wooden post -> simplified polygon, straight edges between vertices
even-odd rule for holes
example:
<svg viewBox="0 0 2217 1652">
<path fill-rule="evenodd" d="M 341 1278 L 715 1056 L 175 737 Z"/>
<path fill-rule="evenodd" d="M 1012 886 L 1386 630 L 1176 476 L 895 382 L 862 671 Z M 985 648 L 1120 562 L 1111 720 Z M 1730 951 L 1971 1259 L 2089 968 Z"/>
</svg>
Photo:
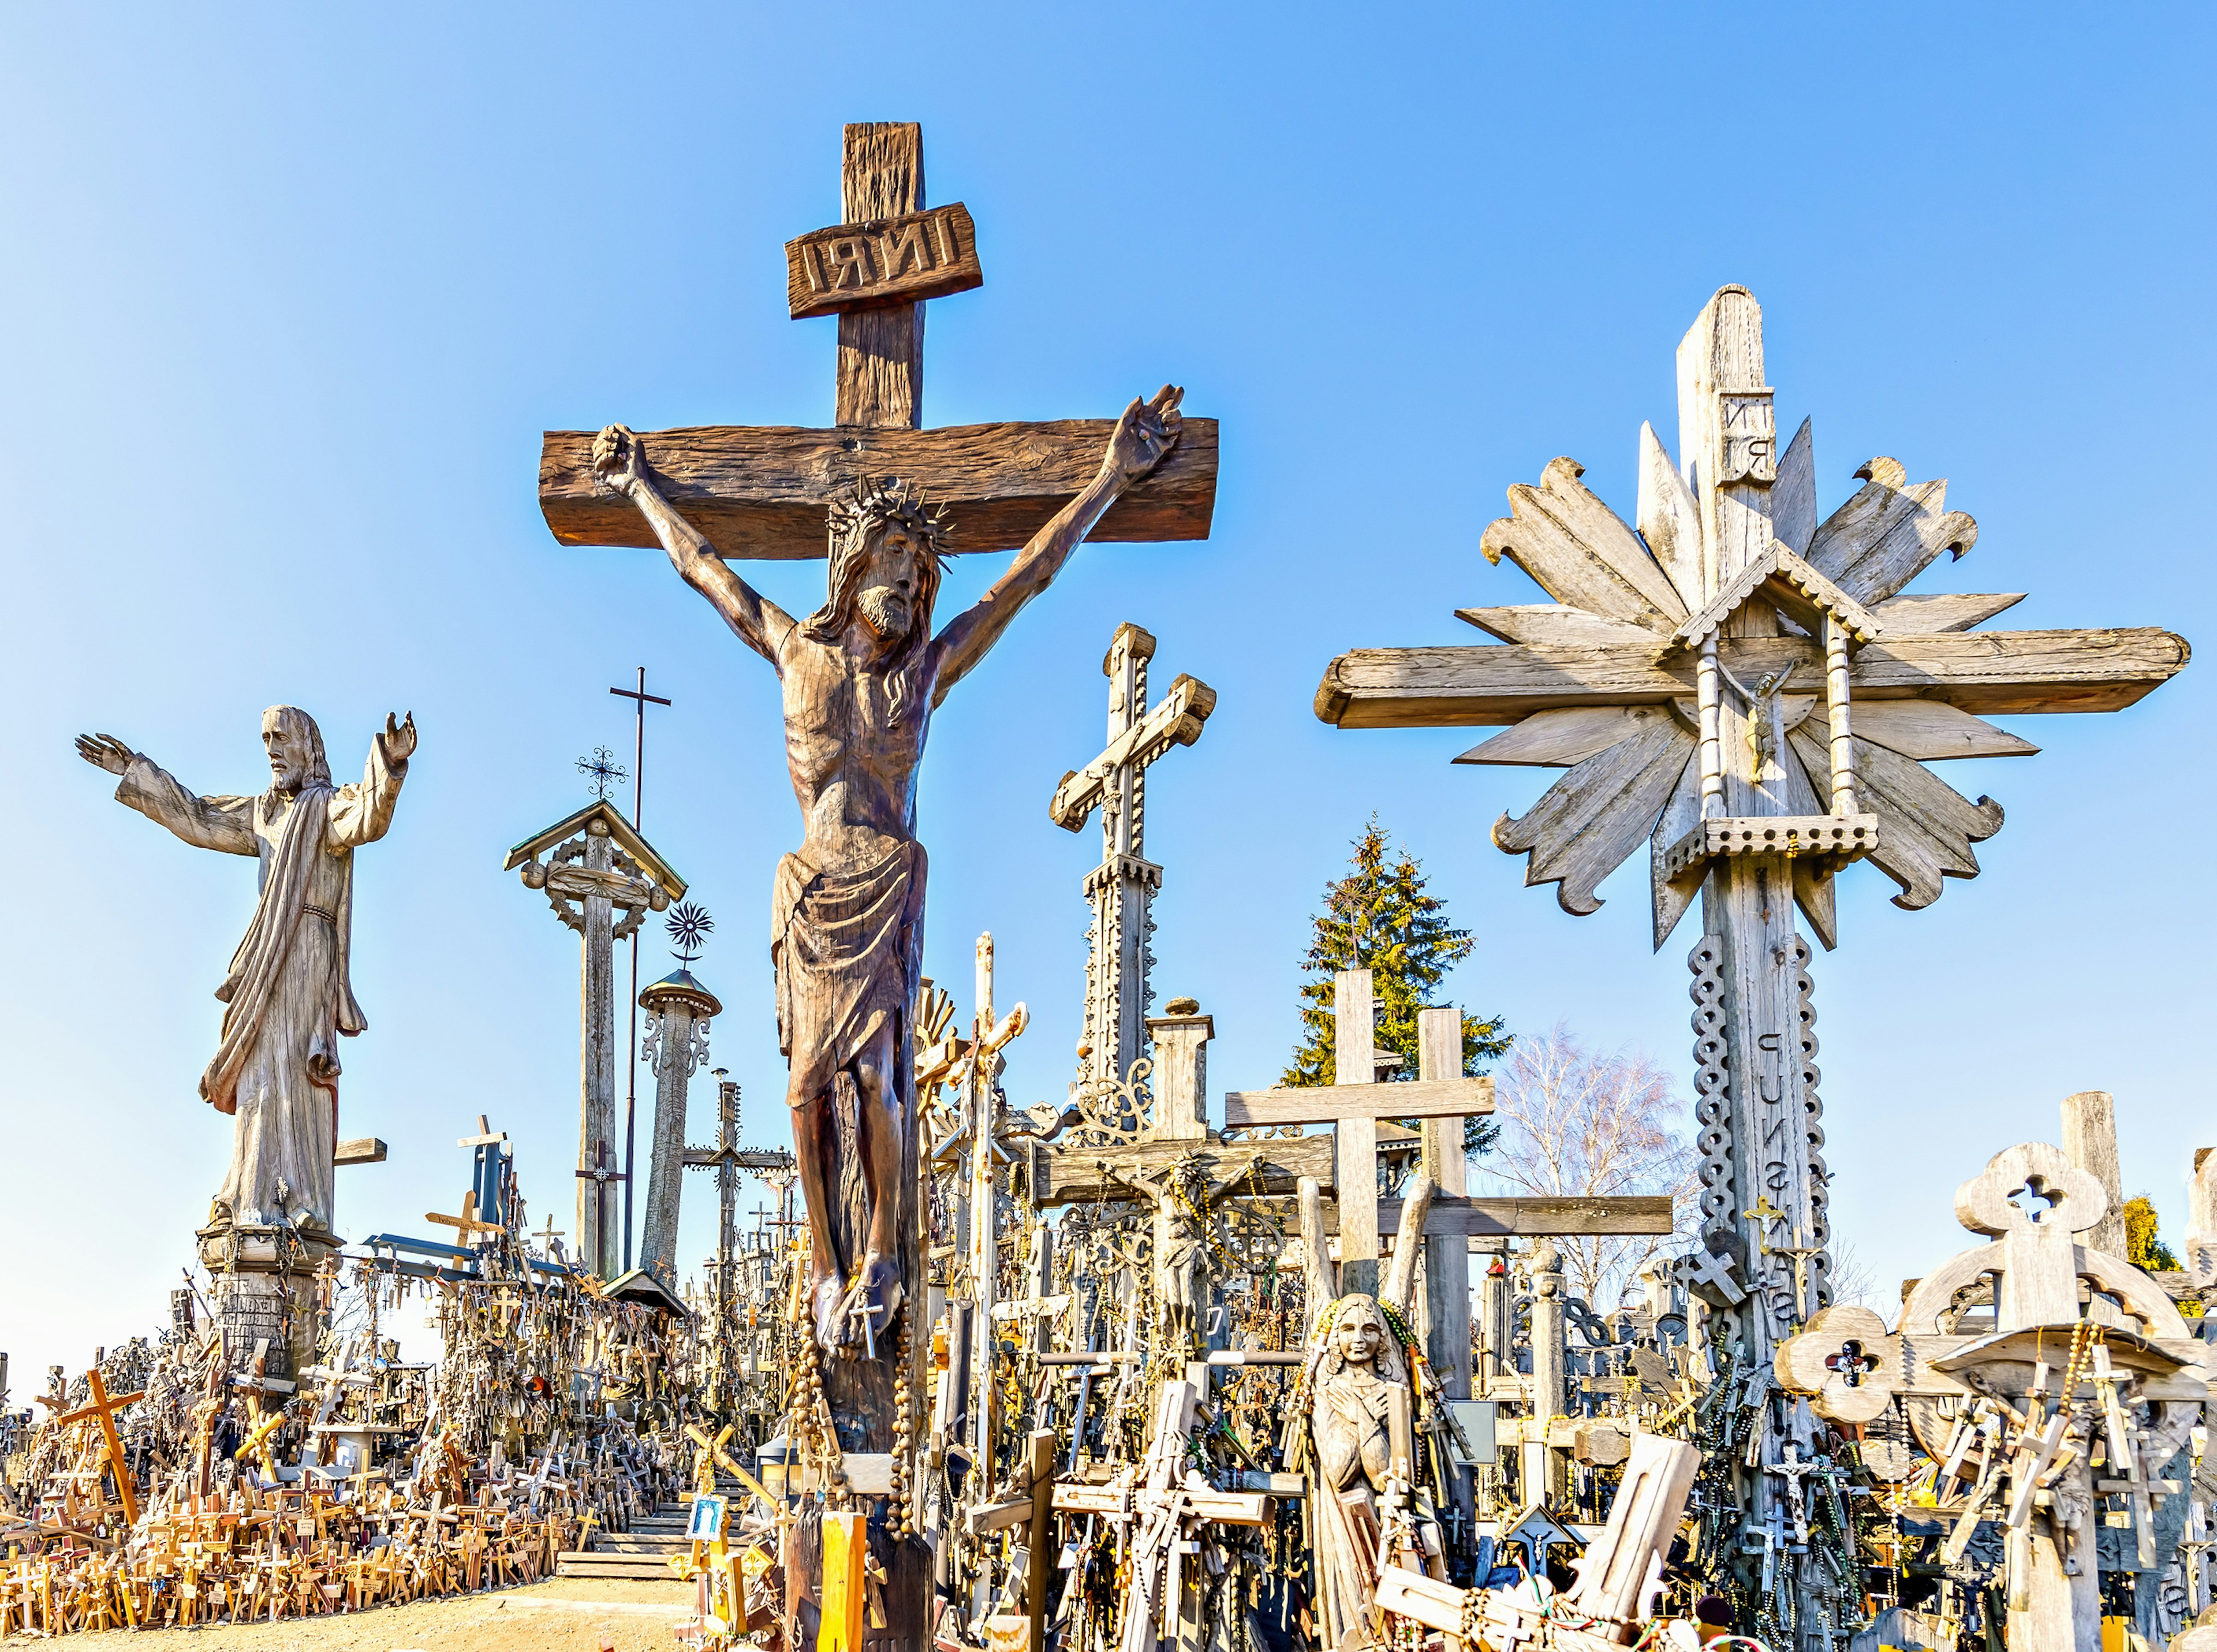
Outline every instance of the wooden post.
<svg viewBox="0 0 2217 1652">
<path fill-rule="evenodd" d="M 971 1072 L 971 1210 L 970 1260 L 973 1308 L 973 1445 L 976 1455 L 972 1471 L 980 1487 L 990 1487 L 996 1480 L 992 1458 L 997 1340 L 993 1321 L 997 1254 L 996 1231 L 996 1191 L 992 1154 L 993 1055 L 985 1047 L 995 1027 L 992 937 L 989 932 L 979 935 L 975 951 L 976 1022 Z"/>
<path fill-rule="evenodd" d="M 2113 1096 L 2109 1092 L 2090 1091 L 2067 1096 L 2061 1104 L 2062 1147 L 2072 1164 L 2093 1176 L 2102 1185 L 2109 1199 L 2109 1209 L 2101 1221 L 2085 1233 L 2084 1242 L 2090 1247 L 2123 1258 L 2127 1253 L 2127 1241 Z"/>
<path fill-rule="evenodd" d="M 607 894 L 588 892 L 582 896 L 581 1088 L 579 1169 L 604 1170 L 615 1151 L 615 1064 L 612 903 Z M 609 1179 L 588 1177 L 577 1179 L 577 1247 L 602 1279 L 614 1278 L 621 1271 L 621 1239 L 618 1204 Z M 613 845 L 607 823 L 596 818 L 587 822 L 584 866 L 589 874 L 614 875 Z"/>
<path fill-rule="evenodd" d="M 1342 1117 L 1335 1126 L 1337 1200 L 1340 1212 L 1341 1288 L 1344 1294 L 1375 1294 L 1378 1288 L 1380 1246 L 1378 1234 L 1376 1126 L 1372 1117 Z M 1374 1019 L 1372 971 L 1362 968 L 1338 971 L 1335 978 L 1335 1076 L 1337 1083 L 1368 1085 L 1374 1080 Z"/>
<path fill-rule="evenodd" d="M 1057 1436 L 1052 1428 L 1032 1431 L 1028 1441 L 1032 1507 L 1028 1531 L 1025 1604 L 1030 1624 L 1028 1652 L 1045 1652 L 1047 1601 L 1057 1554 L 1053 1521 L 1053 1472 Z"/>
<path fill-rule="evenodd" d="M 925 304 L 916 302 L 839 313 L 836 422 L 839 426 L 920 429 Z M 849 123 L 845 127 L 842 181 L 843 221 L 851 224 L 898 217 L 921 211 L 926 201 L 920 124 L 909 122 Z"/>
<path fill-rule="evenodd" d="M 1527 1502 L 1554 1499 L 1559 1490 L 1557 1456 L 1547 1444 L 1547 1424 L 1564 1412 L 1566 1351 L 1563 1278 L 1559 1267 L 1559 1252 L 1552 1239 L 1542 1237 L 1531 1255 L 1533 1299 L 1530 1313 L 1532 1420 L 1539 1425 L 1539 1440 L 1526 1439 L 1523 1451 L 1524 1495 Z"/>
<path fill-rule="evenodd" d="M 1470 1398 L 1472 1367 L 1468 1242 L 1464 1234 L 1427 1239 L 1424 1247 L 1427 1359 L 1447 1398 Z M 1461 1011 L 1450 1006 L 1422 1010 L 1418 1012 L 1419 1078 L 1423 1082 L 1461 1076 Z M 1464 1118 L 1449 1117 L 1423 1120 L 1425 1173 L 1433 1179 L 1443 1196 L 1461 1197 L 1467 1195 L 1467 1161 L 1463 1148 Z"/>
</svg>

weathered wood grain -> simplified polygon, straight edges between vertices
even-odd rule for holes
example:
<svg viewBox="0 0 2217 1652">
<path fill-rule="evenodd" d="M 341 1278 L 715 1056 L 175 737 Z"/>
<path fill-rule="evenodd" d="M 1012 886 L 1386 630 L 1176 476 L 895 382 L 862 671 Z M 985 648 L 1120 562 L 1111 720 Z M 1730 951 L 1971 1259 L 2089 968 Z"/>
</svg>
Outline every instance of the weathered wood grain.
<svg viewBox="0 0 2217 1652">
<path fill-rule="evenodd" d="M 1645 628 L 1559 604 L 1528 604 L 1487 608 L 1458 609 L 1455 616 L 1507 642 L 1566 645 L 1616 644 L 1652 647 L 1654 634 Z"/>
<path fill-rule="evenodd" d="M 1560 456 L 1548 462 L 1538 488 L 1519 484 L 1508 490 L 1513 515 L 1492 522 L 1480 541 L 1480 550 L 1496 565 L 1505 554 L 1559 602 L 1666 634 L 1686 615 L 1686 606 L 1636 534 L 1578 480 L 1584 468 L 1572 460 Z"/>
<path fill-rule="evenodd" d="M 1698 501 L 1650 423 L 1643 421 L 1640 432 L 1636 529 L 1689 612 L 1702 601 L 1702 541 Z"/>
<path fill-rule="evenodd" d="M 1817 526 L 1817 503 L 1812 421 L 1806 418 L 1779 461 L 1770 496 L 1771 528 L 1775 536 L 1797 554 L 1806 557 Z"/>
<path fill-rule="evenodd" d="M 1034 1202 L 1043 1207 L 1132 1197 L 1131 1186 L 1116 1177 L 1118 1168 L 1158 1175 L 1187 1153 L 1200 1151 L 1213 1178 L 1232 1174 L 1256 1156 L 1261 1160 L 1252 1179 L 1242 1179 L 1237 1191 L 1257 1188 L 1263 1193 L 1292 1195 L 1301 1177 L 1313 1178 L 1325 1190 L 1336 1187 L 1334 1140 L 1328 1133 L 1299 1137 L 1200 1143 L 1169 1140 L 1120 1147 L 1111 1151 L 1037 1148 L 1028 1156 Z"/>
<path fill-rule="evenodd" d="M 1694 693 L 1693 660 L 1656 661 L 1654 649 L 1504 645 L 1355 650 L 1336 658 L 1326 668 L 1312 706 L 1320 720 L 1343 728 L 1508 725 L 1537 711 L 1565 707 L 1663 702 Z M 1855 702 L 1926 694 L 1979 715 L 2115 711 L 2133 704 L 2176 674 L 2191 657 L 2186 640 L 2158 628 L 1887 635 L 1857 653 L 1851 675 Z M 1806 638 L 1771 639 L 1726 638 L 1720 649 L 1726 665 L 1745 683 L 1783 669 L 1794 691 L 1823 693 L 1823 650 Z"/>
<path fill-rule="evenodd" d="M 1825 950 L 1835 950 L 1837 939 L 1835 863 L 1799 856 L 1790 862 L 1791 881 L 1797 905 Z M 1829 812 L 1831 800 L 1829 771 L 1810 770 L 1789 738 L 1782 757 L 1787 811 L 1792 814 L 1823 815 Z M 1789 732 L 1800 725 L 1798 719 L 1785 723 Z"/>
<path fill-rule="evenodd" d="M 1900 465 L 1890 459 L 1873 459 L 1856 472 L 1868 484 L 1817 529 L 1806 560 L 1857 600 L 1869 604 L 1896 595 L 1945 550 L 1960 558 L 1976 542 L 1977 525 L 1967 513 L 1945 510 L 1945 480 L 1908 485 Z"/>
<path fill-rule="evenodd" d="M 925 307 L 912 302 L 841 314 L 838 320 L 835 423 L 843 427 L 913 430 L 921 426 Z M 845 222 L 857 224 L 890 220 L 920 211 L 926 204 L 921 125 L 911 122 L 864 122 L 844 127 L 841 213 Z"/>
<path fill-rule="evenodd" d="M 1556 1236 L 1642 1236 L 1667 1234 L 1673 1230 L 1672 1201 L 1666 1196 L 1608 1197 L 1463 1197 L 1438 1194 L 1426 1214 L 1424 1230 L 1427 1237 L 1461 1234 L 1480 1238 Z M 1378 1201 L 1378 1220 L 1382 1229 L 1398 1228 L 1404 1206 L 1400 1198 L 1386 1197 Z M 1292 1199 L 1275 1196 L 1252 1203 L 1281 1216 L 1291 1231 L 1295 1226 L 1296 1211 Z M 1337 1202 L 1327 1197 L 1319 1206 L 1325 1236 L 1340 1235 Z"/>
<path fill-rule="evenodd" d="M 1854 733 L 1906 757 L 1925 761 L 1979 757 L 2035 755 L 2041 748 L 1950 704 L 1930 700 L 1880 700 L 1855 706 L 1852 715 Z"/>
<path fill-rule="evenodd" d="M 1675 882 L 1669 877 L 1665 863 L 1670 848 L 1695 827 L 1700 819 L 1701 775 L 1698 760 L 1686 764 L 1651 833 L 1651 896 L 1654 950 L 1659 951 L 1699 892 L 1702 880 L 1699 875 L 1689 875 Z"/>
<path fill-rule="evenodd" d="M 985 281 L 977 255 L 974 225 L 960 202 L 874 221 L 843 224 L 812 232 L 787 243 L 789 313 L 795 319 L 918 302 L 976 288 Z"/>
<path fill-rule="evenodd" d="M 1695 739 L 1672 719 L 1663 719 L 1570 770 L 1521 820 L 1503 815 L 1491 832 L 1496 845 L 1508 853 L 1530 851 L 1524 879 L 1528 887 L 1557 882 L 1559 904 L 1572 915 L 1589 915 L 1603 904 L 1594 889 L 1648 835 L 1694 754 Z"/>
<path fill-rule="evenodd" d="M 1327 1123 L 1349 1117 L 1376 1119 L 1452 1117 L 1491 1113 L 1494 1107 L 1494 1082 L 1491 1076 L 1362 1085 L 1274 1088 L 1253 1092 L 1226 1092 L 1224 1097 L 1226 1129 L 1246 1129 L 1294 1123 Z"/>
<path fill-rule="evenodd" d="M 786 560 L 821 558 L 826 554 L 829 504 L 862 475 L 912 480 L 927 498 L 948 506 L 955 529 L 952 552 L 997 552 L 1019 548 L 1093 479 L 1115 426 L 1114 420 L 1064 420 L 910 430 L 831 430 L 795 427 L 698 427 L 645 433 L 640 437 L 645 459 L 664 497 L 726 557 Z M 1206 538 L 1213 515 L 1217 472 L 1217 421 L 1188 416 L 1178 443 L 1155 472 L 1126 491 L 1087 537 L 1093 541 L 1161 541 Z M 627 500 L 598 487 L 590 473 L 591 431 L 549 431 L 542 446 L 540 498 L 547 524 L 562 544 L 652 547 L 657 543 L 642 514 Z"/>
<path fill-rule="evenodd" d="M 1888 633 L 1899 634 L 1929 634 L 1967 630 L 2022 601 L 2025 593 L 1994 593 L 1991 594 L 1947 594 L 1894 596 L 1872 606 L 1872 612 Z"/>
<path fill-rule="evenodd" d="M 1669 707 L 1646 705 L 1574 708 L 1537 713 L 1453 759 L 1457 764 L 1569 767 L 1603 752 L 1658 722 L 1671 721 L 1673 714 Z"/>
<path fill-rule="evenodd" d="M 1879 842 L 1869 858 L 1901 888 L 1893 903 L 1905 910 L 1918 910 L 1939 898 L 1945 877 L 1972 878 L 1980 870 L 1970 844 L 1993 835 L 2004 823 L 2001 806 L 1985 798 L 1973 804 L 1910 759 L 1858 738 L 1855 743 L 1858 802 L 1880 820 Z M 1795 752 L 1813 773 L 1829 762 L 1822 741 L 1805 725 L 1788 736 Z"/>
</svg>

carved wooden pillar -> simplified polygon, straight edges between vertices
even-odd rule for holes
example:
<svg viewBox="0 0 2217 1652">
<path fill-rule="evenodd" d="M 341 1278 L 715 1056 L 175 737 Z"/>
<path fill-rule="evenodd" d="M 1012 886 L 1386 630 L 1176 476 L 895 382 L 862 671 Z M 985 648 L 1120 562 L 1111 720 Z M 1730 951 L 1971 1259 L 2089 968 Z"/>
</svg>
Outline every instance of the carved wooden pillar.
<svg viewBox="0 0 2217 1652">
<path fill-rule="evenodd" d="M 682 1179 L 686 1166 L 686 1117 L 690 1076 L 707 1058 L 709 1022 L 722 1010 L 719 999 L 682 968 L 640 992 L 639 1003 L 651 1018 L 641 1053 L 657 1078 L 657 1096 L 652 1141 L 651 1169 L 639 1263 L 675 1290 L 676 1283 L 676 1253 Z"/>
</svg>

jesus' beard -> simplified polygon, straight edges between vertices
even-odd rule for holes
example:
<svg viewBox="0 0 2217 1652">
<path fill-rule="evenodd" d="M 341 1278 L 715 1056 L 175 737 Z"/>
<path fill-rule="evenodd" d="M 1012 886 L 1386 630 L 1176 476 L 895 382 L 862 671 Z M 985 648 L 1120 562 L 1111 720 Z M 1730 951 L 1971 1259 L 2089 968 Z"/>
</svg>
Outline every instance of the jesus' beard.
<svg viewBox="0 0 2217 1652">
<path fill-rule="evenodd" d="M 863 618 L 881 642 L 890 647 L 899 644 L 905 638 L 913 616 L 904 607 L 897 607 L 893 595 L 886 587 L 874 587 L 861 591 L 857 597 L 857 606 Z"/>
</svg>

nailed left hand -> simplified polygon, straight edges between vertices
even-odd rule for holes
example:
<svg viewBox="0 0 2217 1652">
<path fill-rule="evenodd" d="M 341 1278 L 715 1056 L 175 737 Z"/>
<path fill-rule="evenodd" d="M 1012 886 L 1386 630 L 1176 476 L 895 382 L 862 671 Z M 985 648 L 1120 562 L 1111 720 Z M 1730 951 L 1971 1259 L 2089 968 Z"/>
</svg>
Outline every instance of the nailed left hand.
<svg viewBox="0 0 2217 1652">
<path fill-rule="evenodd" d="M 1182 429 L 1182 387 L 1165 386 L 1150 400 L 1144 402 L 1135 398 L 1119 419 L 1103 462 L 1103 469 L 1127 485 L 1150 473 L 1178 442 Z"/>
</svg>

